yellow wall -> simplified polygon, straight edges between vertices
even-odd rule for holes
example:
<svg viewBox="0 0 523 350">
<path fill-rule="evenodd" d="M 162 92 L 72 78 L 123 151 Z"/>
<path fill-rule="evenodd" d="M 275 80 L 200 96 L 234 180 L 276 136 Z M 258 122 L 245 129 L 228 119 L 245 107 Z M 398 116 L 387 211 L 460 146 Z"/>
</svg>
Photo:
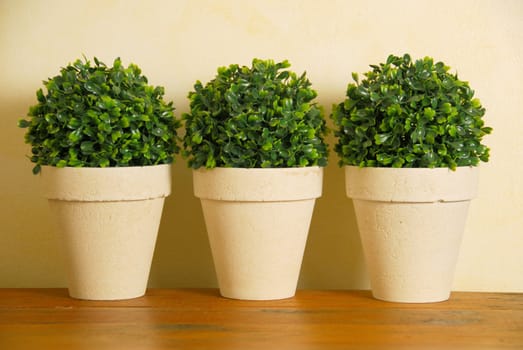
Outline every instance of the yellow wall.
<svg viewBox="0 0 523 350">
<path fill-rule="evenodd" d="M 384 61 L 389 53 L 403 54 L 408 51 L 415 58 L 430 55 L 457 70 L 461 79 L 468 80 L 487 109 L 486 120 L 495 132 L 485 140 L 492 149 L 490 162 L 481 166 L 480 193 L 472 203 L 454 286 L 457 290 L 523 291 L 523 122 L 521 105 L 523 96 L 523 0 L 472 1 L 368 0 L 314 1 L 266 0 L 262 1 L 222 0 L 133 1 L 129 0 L 1 0 L 0 5 L 0 211 L 0 287 L 56 287 L 65 285 L 62 253 L 48 216 L 47 202 L 41 197 L 39 179 L 31 174 L 32 164 L 24 157 L 30 150 L 23 142 L 24 131 L 16 128 L 17 121 L 35 101 L 35 92 L 41 85 L 41 81 L 58 73 L 59 68 L 84 54 L 88 57 L 96 56 L 110 64 L 115 56 L 121 56 L 125 64 L 133 62 L 139 65 L 152 84 L 165 86 L 168 99 L 174 100 L 178 115 L 188 110 L 187 94 L 196 79 L 206 81 L 215 75 L 216 67 L 232 63 L 249 64 L 253 57 L 290 60 L 296 72 L 306 70 L 328 114 L 333 103 L 343 99 L 350 73 L 368 71 L 368 64 Z M 343 174 L 333 152 L 325 176 L 324 194 L 317 204 L 302 269 L 300 288 L 367 288 L 368 284 L 351 202 L 345 198 Z M 217 286 L 199 202 L 193 197 L 191 174 L 181 158 L 174 167 L 174 192 L 166 203 L 150 279 L 151 287 L 204 287 Z"/>
</svg>

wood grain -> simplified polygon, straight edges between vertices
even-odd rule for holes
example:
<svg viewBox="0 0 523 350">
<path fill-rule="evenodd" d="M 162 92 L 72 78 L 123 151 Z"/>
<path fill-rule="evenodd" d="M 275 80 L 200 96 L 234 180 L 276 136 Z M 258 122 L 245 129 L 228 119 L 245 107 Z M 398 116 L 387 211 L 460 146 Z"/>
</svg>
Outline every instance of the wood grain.
<svg viewBox="0 0 523 350">
<path fill-rule="evenodd" d="M 287 349 L 523 349 L 523 294 L 497 293 L 454 293 L 448 302 L 427 304 L 404 304 L 383 302 L 373 299 L 368 291 L 299 291 L 294 298 L 277 301 L 241 301 L 222 298 L 216 289 L 150 289 L 144 297 L 126 301 L 106 302 L 76 300 L 69 298 L 65 289 L 0 289 L 0 349 L 10 350 L 27 349 Z"/>
</svg>

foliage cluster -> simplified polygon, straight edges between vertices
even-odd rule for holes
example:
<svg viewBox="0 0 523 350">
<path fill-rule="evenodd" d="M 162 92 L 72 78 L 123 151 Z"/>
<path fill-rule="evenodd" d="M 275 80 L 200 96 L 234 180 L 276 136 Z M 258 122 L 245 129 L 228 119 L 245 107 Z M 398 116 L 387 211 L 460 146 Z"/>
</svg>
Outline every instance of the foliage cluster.
<svg viewBox="0 0 523 350">
<path fill-rule="evenodd" d="M 188 159 L 189 166 L 196 169 L 202 167 L 277 168 L 284 167 L 323 166 L 327 164 L 328 147 L 324 140 L 327 130 L 322 111 L 313 100 L 317 96 L 305 74 L 298 76 L 287 68 L 291 67 L 288 61 L 276 63 L 272 60 L 253 59 L 251 67 L 234 64 L 218 69 L 216 77 L 205 85 L 198 81 L 194 85 L 195 90 L 189 93 L 190 105 L 190 113 L 184 114 L 186 133 L 183 140 L 184 154 Z"/>
<path fill-rule="evenodd" d="M 38 103 L 29 109 L 28 119 L 19 120 L 19 126 L 28 130 L 25 136 L 26 143 L 32 145 L 31 161 L 37 164 L 32 171 L 38 174 L 41 165 L 81 167 L 139 166 L 169 163 L 173 162 L 173 155 L 179 152 L 177 129 L 181 122 L 174 117 L 172 101 L 168 103 L 163 100 L 164 88 L 149 85 L 146 77 L 142 75 L 139 67 L 134 64 L 124 67 L 119 57 L 115 59 L 112 67 L 107 66 L 95 57 L 93 66 L 87 59 L 79 60 L 61 69 L 60 74 L 43 82 L 47 92 L 39 89 L 36 94 Z"/>
<path fill-rule="evenodd" d="M 481 144 L 482 137 L 491 132 L 492 128 L 484 126 L 484 109 L 467 82 L 459 80 L 457 74 L 449 74 L 449 67 L 442 62 L 434 63 L 433 58 L 427 57 L 414 61 L 406 54 L 401 57 L 390 55 L 385 63 L 371 66 L 372 70 L 364 74 L 365 78 L 360 81 L 356 73 L 351 74 L 355 83 L 348 84 L 345 101 L 333 106 L 332 118 L 336 126 L 335 135 L 338 139 L 335 149 L 340 159 L 340 165 L 353 165 L 365 167 L 446 167 L 454 169 L 458 166 L 475 166 L 481 161 L 489 161 L 489 148 Z"/>
</svg>

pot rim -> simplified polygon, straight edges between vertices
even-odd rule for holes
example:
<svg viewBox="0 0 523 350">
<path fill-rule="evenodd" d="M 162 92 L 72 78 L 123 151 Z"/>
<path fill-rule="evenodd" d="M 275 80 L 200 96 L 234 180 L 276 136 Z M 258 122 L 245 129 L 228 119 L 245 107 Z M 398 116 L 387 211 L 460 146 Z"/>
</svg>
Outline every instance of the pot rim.
<svg viewBox="0 0 523 350">
<path fill-rule="evenodd" d="M 72 201 L 117 201 L 140 200 L 167 197 L 171 192 L 171 164 L 162 164 L 158 165 L 123 167 L 92 168 L 88 167 L 69 167 L 59 168 L 51 166 L 43 166 L 40 175 L 43 185 L 45 197 L 49 199 Z"/>
<path fill-rule="evenodd" d="M 365 200 L 385 202 L 422 203 L 466 201 L 470 200 L 476 196 L 479 182 L 479 167 L 459 167 L 454 171 L 448 168 L 397 168 L 371 167 L 345 166 L 345 179 L 346 193 L 348 197 L 357 200 Z"/>
<path fill-rule="evenodd" d="M 209 169 L 193 169 L 193 183 L 195 196 L 202 199 L 233 201 L 258 202 L 304 200 L 317 198 L 322 196 L 323 167 L 314 166 L 310 167 L 280 168 L 226 168 L 220 167 Z"/>
</svg>

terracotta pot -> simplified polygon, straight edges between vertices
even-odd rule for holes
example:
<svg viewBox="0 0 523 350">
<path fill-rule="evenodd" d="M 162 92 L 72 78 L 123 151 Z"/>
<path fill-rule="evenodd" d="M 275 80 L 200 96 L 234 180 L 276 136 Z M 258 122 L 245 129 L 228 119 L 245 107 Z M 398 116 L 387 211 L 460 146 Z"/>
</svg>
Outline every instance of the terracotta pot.
<svg viewBox="0 0 523 350">
<path fill-rule="evenodd" d="M 447 300 L 450 295 L 457 259 L 466 221 L 469 203 L 477 191 L 478 171 L 476 167 L 463 167 L 453 171 L 446 168 L 426 169 L 362 168 L 347 166 L 345 170 L 346 174 L 346 194 L 353 200 L 373 295 L 378 299 L 397 302 L 434 302 Z"/>
<path fill-rule="evenodd" d="M 171 193 L 171 165 L 167 164 L 158 166 L 99 168 L 59 168 L 46 166 L 42 167 L 41 176 L 51 211 L 63 240 L 68 271 L 69 295 L 74 298 L 96 300 L 106 300 L 127 299 L 141 296 L 145 293 L 165 197 Z"/>
<path fill-rule="evenodd" d="M 193 175 L 195 196 L 200 197 L 219 285 L 222 296 L 235 299 L 264 300 L 289 298 L 295 295 L 296 288 L 316 197 L 321 197 L 323 169 L 319 167 L 308 167 L 304 168 L 256 169 L 230 168 L 217 168 L 210 170 L 194 170 Z"/>
</svg>

